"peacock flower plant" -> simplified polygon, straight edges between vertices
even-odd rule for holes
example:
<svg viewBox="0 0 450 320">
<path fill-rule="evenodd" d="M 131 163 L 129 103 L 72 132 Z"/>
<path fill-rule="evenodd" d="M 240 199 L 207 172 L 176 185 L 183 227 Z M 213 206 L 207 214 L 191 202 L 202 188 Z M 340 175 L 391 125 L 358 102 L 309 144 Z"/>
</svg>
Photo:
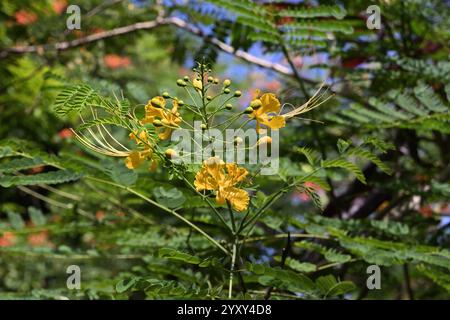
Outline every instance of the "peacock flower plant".
<svg viewBox="0 0 450 320">
<path fill-rule="evenodd" d="M 194 193 L 200 196 L 211 209 L 211 214 L 215 215 L 234 238 L 231 252 L 201 228 L 177 212 L 127 186 L 127 190 L 181 220 L 206 238 L 214 245 L 233 259 L 230 274 L 229 297 L 231 297 L 233 272 L 238 241 L 244 232 L 249 233 L 268 205 L 284 193 L 287 186 L 279 190 L 262 205 L 252 199 L 252 193 L 257 187 L 251 181 L 261 174 L 263 162 L 254 165 L 238 162 L 238 158 L 223 157 L 223 150 L 213 150 L 209 154 L 204 152 L 212 143 L 217 142 L 226 148 L 230 147 L 245 155 L 248 150 L 267 150 L 268 146 L 273 147 L 278 141 L 278 135 L 268 136 L 266 132 L 283 129 L 289 120 L 311 110 L 327 101 L 330 97 L 323 99 L 325 93 L 319 94 L 323 86 L 302 106 L 293 106 L 291 111 L 283 113 L 283 108 L 289 104 L 282 104 L 275 93 L 257 93 L 246 108 L 240 108 L 237 104 L 237 99 L 243 95 L 240 90 L 231 91 L 232 82 L 228 78 L 222 81 L 210 75 L 210 70 L 203 64 L 199 64 L 194 76 L 186 76 L 176 81 L 177 86 L 186 94 L 186 103 L 178 97 L 165 92 L 150 99 L 141 110 L 131 107 L 126 100 L 115 97 L 115 100 L 103 97 L 88 86 L 80 86 L 63 94 L 61 101 L 70 101 L 79 94 L 83 94 L 83 105 L 78 107 L 82 124 L 74 133 L 79 142 L 88 149 L 106 156 L 123 158 L 125 167 L 131 170 L 139 170 L 146 164 L 150 171 L 158 169 L 167 171 L 173 177 L 177 178 Z M 200 148 L 193 151 L 177 149 L 179 141 L 173 138 L 176 130 L 184 130 L 195 135 L 189 142 Z M 245 139 L 235 135 L 230 142 L 226 133 L 229 128 L 235 128 L 237 132 L 242 128 L 246 128 L 254 133 L 254 144 L 245 147 Z M 207 157 L 200 162 L 179 162 L 180 159 L 188 158 L 199 154 Z M 129 139 L 128 143 L 122 143 L 115 136 L 116 131 L 124 130 Z M 73 105 L 61 103 L 58 112 L 66 115 L 73 109 Z M 211 134 L 213 129 L 228 138 L 222 140 Z M 81 111 L 90 110 L 89 120 L 85 119 Z M 141 175 L 132 174 L 140 177 L 147 173 L 141 169 Z M 230 217 L 228 221 L 224 218 L 227 211 Z M 252 128 L 251 122 L 256 122 L 256 129 Z M 235 215 L 235 212 L 246 212 L 242 215 Z M 296 186 L 295 182 L 288 187 Z M 194 138 L 199 135 L 201 139 Z"/>
</svg>

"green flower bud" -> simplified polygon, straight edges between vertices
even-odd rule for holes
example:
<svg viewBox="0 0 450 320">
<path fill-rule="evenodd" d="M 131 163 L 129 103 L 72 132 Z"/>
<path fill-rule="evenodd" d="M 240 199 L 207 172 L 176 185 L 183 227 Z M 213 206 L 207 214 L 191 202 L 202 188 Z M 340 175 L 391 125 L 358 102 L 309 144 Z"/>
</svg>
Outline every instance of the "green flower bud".
<svg viewBox="0 0 450 320">
<path fill-rule="evenodd" d="M 209 76 L 207 79 L 208 82 L 211 83 L 214 81 L 213 77 Z"/>
<path fill-rule="evenodd" d="M 178 79 L 177 81 L 177 85 L 181 87 L 185 87 L 187 85 L 185 81 L 181 79 Z"/>
<path fill-rule="evenodd" d="M 218 84 L 219 83 L 219 79 L 218 78 L 214 78 L 213 80 L 214 84 Z"/>
<path fill-rule="evenodd" d="M 205 98 L 209 101 L 213 100 L 211 99 L 213 98 L 209 95 Z"/>
<path fill-rule="evenodd" d="M 184 101 L 183 100 L 179 100 L 178 103 L 179 106 L 183 106 L 184 105 Z"/>
<path fill-rule="evenodd" d="M 229 103 L 225 105 L 225 107 L 227 110 L 231 110 L 233 108 L 232 104 Z"/>
<path fill-rule="evenodd" d="M 202 130 L 206 130 L 207 129 L 207 125 L 203 123 L 204 124 L 200 124 L 202 125 L 200 126 Z"/>
<path fill-rule="evenodd" d="M 262 106 L 262 103 L 260 99 L 254 99 L 256 100 L 251 101 L 250 106 L 252 108 L 255 110 L 256 110 Z"/>
<path fill-rule="evenodd" d="M 167 92 L 163 92 L 162 95 L 164 98 L 170 98 L 170 94 Z"/>
<path fill-rule="evenodd" d="M 226 88 L 225 88 L 223 92 L 226 94 L 229 94 L 230 93 L 230 89 Z"/>
<path fill-rule="evenodd" d="M 160 97 L 155 97 L 150 100 L 151 105 L 156 108 L 161 108 L 163 107 L 162 103 L 165 101 Z"/>
<path fill-rule="evenodd" d="M 188 76 L 184 76 L 184 78 L 183 78 L 185 82 L 189 82 L 189 80 L 190 80 Z"/>
<path fill-rule="evenodd" d="M 244 111 L 245 114 L 250 114 L 254 112 L 254 109 L 250 107 L 247 107 Z"/>
<path fill-rule="evenodd" d="M 226 88 L 230 86 L 231 84 L 231 80 L 227 79 L 225 79 L 223 83 L 224 87 Z"/>
<path fill-rule="evenodd" d="M 242 92 L 238 90 L 236 92 L 235 90 L 234 96 L 236 97 L 240 97 L 242 94 Z"/>
<path fill-rule="evenodd" d="M 156 118 L 153 122 L 153 125 L 156 127 L 161 127 L 163 125 L 161 121 L 157 119 Z"/>
<path fill-rule="evenodd" d="M 178 155 L 178 153 L 173 149 L 167 149 L 165 152 L 165 156 L 170 159 L 176 158 Z"/>
</svg>

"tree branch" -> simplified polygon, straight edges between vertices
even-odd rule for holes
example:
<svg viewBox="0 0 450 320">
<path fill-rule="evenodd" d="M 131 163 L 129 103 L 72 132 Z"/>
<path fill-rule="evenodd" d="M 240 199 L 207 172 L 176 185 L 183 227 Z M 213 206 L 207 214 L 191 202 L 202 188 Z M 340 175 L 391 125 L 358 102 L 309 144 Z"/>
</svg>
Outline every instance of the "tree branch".
<svg viewBox="0 0 450 320">
<path fill-rule="evenodd" d="M 0 58 L 4 58 L 13 54 L 40 53 L 47 51 L 62 51 L 96 42 L 102 40 L 130 33 L 141 30 L 150 30 L 162 26 L 169 25 L 173 25 L 203 39 L 206 42 L 211 44 L 223 52 L 230 54 L 245 61 L 263 68 L 271 70 L 287 76 L 293 76 L 292 70 L 288 67 L 278 63 L 274 63 L 253 55 L 243 50 L 238 50 L 224 42 L 216 38 L 210 36 L 205 33 L 199 28 L 177 17 L 170 17 L 166 18 L 157 18 L 157 20 L 141 22 L 86 36 L 75 40 L 58 42 L 51 44 L 45 44 L 26 46 L 20 46 L 4 49 L 0 51 Z M 317 84 L 314 80 L 302 78 L 303 81 L 312 84 Z"/>
</svg>

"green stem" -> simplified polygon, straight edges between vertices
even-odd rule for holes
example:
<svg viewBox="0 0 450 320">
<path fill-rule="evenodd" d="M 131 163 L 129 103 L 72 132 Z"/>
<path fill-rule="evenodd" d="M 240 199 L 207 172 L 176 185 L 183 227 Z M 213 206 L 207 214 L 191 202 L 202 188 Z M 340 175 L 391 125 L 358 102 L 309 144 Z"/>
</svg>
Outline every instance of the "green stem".
<svg viewBox="0 0 450 320">
<path fill-rule="evenodd" d="M 231 205 L 229 201 L 228 200 L 226 201 L 230 217 L 230 219 L 232 227 L 233 234 L 237 233 L 236 232 L 236 226 L 234 217 Z"/>
<path fill-rule="evenodd" d="M 233 244 L 232 253 L 232 257 L 230 270 L 229 281 L 229 289 L 228 298 L 231 299 L 232 297 L 233 283 L 234 271 L 236 259 L 237 243 L 237 236 Z"/>
</svg>

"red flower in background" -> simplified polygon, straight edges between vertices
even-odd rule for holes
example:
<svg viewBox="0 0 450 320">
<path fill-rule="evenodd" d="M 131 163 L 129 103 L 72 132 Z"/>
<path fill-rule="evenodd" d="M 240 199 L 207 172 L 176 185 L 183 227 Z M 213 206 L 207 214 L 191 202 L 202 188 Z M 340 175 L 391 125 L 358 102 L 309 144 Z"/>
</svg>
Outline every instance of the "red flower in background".
<svg viewBox="0 0 450 320">
<path fill-rule="evenodd" d="M 117 69 L 127 67 L 131 64 L 131 60 L 129 57 L 121 56 L 114 54 L 107 54 L 109 55 L 105 55 L 103 60 L 104 60 L 105 65 L 110 69 Z"/>
<path fill-rule="evenodd" d="M 73 134 L 72 130 L 69 129 L 69 128 L 65 128 L 61 130 L 58 134 L 60 138 L 65 139 L 72 138 L 74 134 Z"/>
<path fill-rule="evenodd" d="M 28 25 L 32 24 L 38 20 L 38 18 L 36 14 L 32 12 L 23 9 L 18 11 L 14 14 L 16 21 L 16 23 L 20 25 Z"/>
<path fill-rule="evenodd" d="M 27 238 L 27 241 L 29 245 L 34 246 L 38 246 L 42 247 L 45 246 L 50 247 L 53 245 L 52 244 L 48 239 L 48 233 L 47 231 L 43 231 L 34 234 L 30 234 Z"/>
<path fill-rule="evenodd" d="M 266 85 L 266 89 L 270 92 L 275 92 L 279 90 L 281 86 L 280 82 L 275 80 L 274 81 L 268 82 Z"/>
<path fill-rule="evenodd" d="M 313 182 L 309 181 L 305 182 L 304 185 L 305 187 L 313 189 L 317 191 L 322 190 L 322 188 L 317 184 Z"/>
<path fill-rule="evenodd" d="M 342 66 L 346 68 L 355 68 L 366 61 L 366 57 L 353 57 L 349 58 L 344 58 L 342 61 Z"/>
<path fill-rule="evenodd" d="M 95 215 L 96 220 L 100 222 L 101 222 L 105 219 L 106 215 L 106 213 L 104 211 L 100 210 L 101 211 L 97 211 Z"/>
<path fill-rule="evenodd" d="M 423 217 L 425 218 L 429 218 L 433 216 L 433 211 L 431 207 L 427 205 L 428 206 L 424 206 L 420 208 L 420 212 Z"/>
<path fill-rule="evenodd" d="M 13 245 L 16 237 L 13 232 L 5 232 L 0 238 L 0 247 L 8 247 Z"/>
<path fill-rule="evenodd" d="M 63 13 L 67 6 L 68 5 L 66 0 L 53 0 L 52 3 L 52 7 L 54 11 L 57 15 L 61 15 Z"/>
</svg>

